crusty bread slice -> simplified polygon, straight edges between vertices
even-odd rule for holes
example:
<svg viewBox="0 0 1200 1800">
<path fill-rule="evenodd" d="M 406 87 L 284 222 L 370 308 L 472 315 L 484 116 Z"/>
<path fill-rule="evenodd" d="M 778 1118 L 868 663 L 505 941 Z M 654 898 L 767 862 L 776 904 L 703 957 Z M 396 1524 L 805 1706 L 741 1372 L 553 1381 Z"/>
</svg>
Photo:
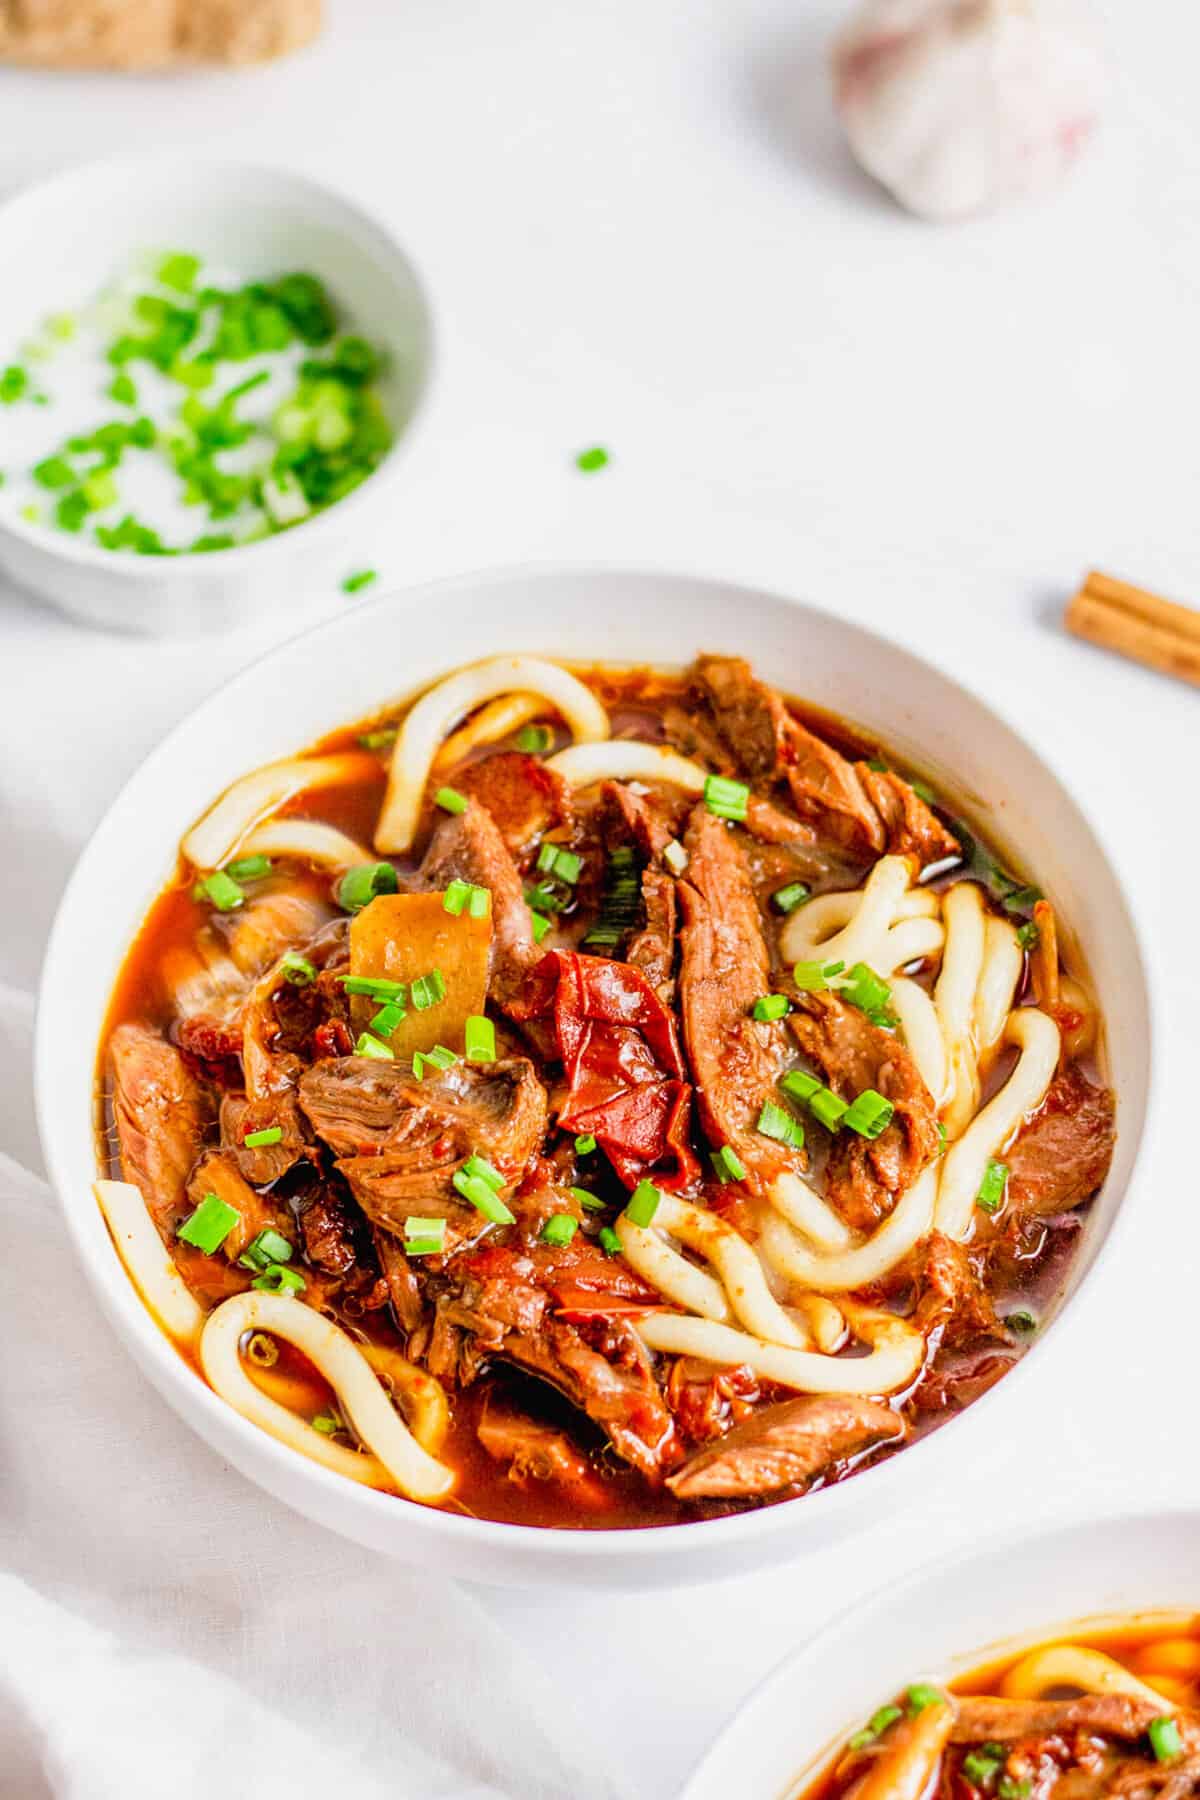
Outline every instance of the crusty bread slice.
<svg viewBox="0 0 1200 1800">
<path fill-rule="evenodd" d="M 160 69 L 204 63 L 252 64 L 285 55 L 312 40 L 322 27 L 322 0 L 0 0 L 0 61 L 59 68 Z"/>
</svg>

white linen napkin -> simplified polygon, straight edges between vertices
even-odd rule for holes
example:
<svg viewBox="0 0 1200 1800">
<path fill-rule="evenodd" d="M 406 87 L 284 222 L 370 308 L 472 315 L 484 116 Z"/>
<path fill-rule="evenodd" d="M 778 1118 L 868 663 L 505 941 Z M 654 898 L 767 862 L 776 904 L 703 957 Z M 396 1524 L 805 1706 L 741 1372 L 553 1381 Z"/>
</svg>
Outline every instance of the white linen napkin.
<svg viewBox="0 0 1200 1800">
<path fill-rule="evenodd" d="M 0 1142 L 14 1154 L 0 1153 L 0 1794 L 16 1800 L 212 1800 L 213 1796 L 290 1800 L 345 1794 L 367 1800 L 612 1800 L 619 1794 L 573 1706 L 569 1684 L 536 1667 L 459 1586 L 370 1555 L 282 1508 L 221 1462 L 174 1417 L 113 1338 L 84 1281 L 47 1185 L 39 1178 L 29 1070 L 33 996 L 11 984 L 0 987 Z"/>
</svg>

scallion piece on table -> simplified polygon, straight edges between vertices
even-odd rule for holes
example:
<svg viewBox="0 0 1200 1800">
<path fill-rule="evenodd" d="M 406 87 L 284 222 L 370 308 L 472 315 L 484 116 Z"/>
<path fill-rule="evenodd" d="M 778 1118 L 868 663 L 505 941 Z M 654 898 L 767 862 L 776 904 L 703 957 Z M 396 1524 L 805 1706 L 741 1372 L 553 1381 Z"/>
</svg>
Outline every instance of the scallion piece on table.
<svg viewBox="0 0 1200 1800">
<path fill-rule="evenodd" d="M 576 466 L 579 471 L 587 473 L 597 472 L 607 466 L 610 459 L 608 451 L 601 446 L 592 446 L 578 453 L 575 459 Z"/>
<path fill-rule="evenodd" d="M 282 1126 L 272 1126 L 248 1133 L 243 1139 L 243 1146 L 252 1149 L 272 1146 L 282 1141 L 283 1133 Z"/>
<path fill-rule="evenodd" d="M 1003 1200 L 1009 1173 L 1008 1167 L 1004 1162 L 992 1157 L 988 1162 L 976 1196 L 976 1205 L 987 1214 L 994 1214 L 999 1210 Z"/>
<path fill-rule="evenodd" d="M 448 786 L 444 786 L 438 789 L 434 797 L 435 804 L 440 808 L 451 814 L 458 815 L 465 813 L 468 803 L 467 797 L 457 790 Z"/>
<path fill-rule="evenodd" d="M 710 1162 L 715 1173 L 722 1184 L 744 1180 L 747 1172 L 744 1165 L 733 1149 L 726 1144 L 710 1155 Z"/>
<path fill-rule="evenodd" d="M 485 1016 L 473 1015 L 466 1018 L 464 1035 L 466 1060 L 470 1062 L 490 1062 L 496 1060 L 495 1032 L 493 1022 Z"/>
<path fill-rule="evenodd" d="M 703 792 L 704 801 L 710 813 L 720 818 L 737 822 L 744 821 L 747 815 L 749 792 L 747 785 L 722 776 L 710 775 L 706 779 Z"/>
<path fill-rule="evenodd" d="M 637 1184 L 625 1208 L 625 1215 L 634 1225 L 645 1228 L 651 1224 L 659 1206 L 662 1196 L 660 1190 L 646 1178 Z"/>
<path fill-rule="evenodd" d="M 377 577 L 377 571 L 373 569 L 367 569 L 350 574 L 344 578 L 341 584 L 343 592 L 351 595 L 361 591 L 376 581 Z"/>
<path fill-rule="evenodd" d="M 773 993 L 761 996 L 755 1001 L 752 1011 L 752 1016 L 756 1021 L 767 1022 L 777 1021 L 790 1011 L 790 1003 L 785 996 Z"/>
<path fill-rule="evenodd" d="M 208 1254 L 215 1253 L 241 1219 L 240 1212 L 213 1193 L 208 1193 L 176 1233 L 180 1239 Z"/>
<path fill-rule="evenodd" d="M 336 896 L 339 905 L 346 911 L 355 912 L 362 909 L 375 897 L 385 894 L 395 894 L 398 890 L 398 881 L 395 869 L 389 861 L 357 865 L 346 872 L 337 885 Z"/>
<path fill-rule="evenodd" d="M 564 1247 L 569 1244 L 575 1235 L 578 1228 L 578 1221 L 569 1214 L 556 1214 L 549 1217 L 544 1224 L 539 1235 L 542 1242 L 558 1247 Z"/>
</svg>

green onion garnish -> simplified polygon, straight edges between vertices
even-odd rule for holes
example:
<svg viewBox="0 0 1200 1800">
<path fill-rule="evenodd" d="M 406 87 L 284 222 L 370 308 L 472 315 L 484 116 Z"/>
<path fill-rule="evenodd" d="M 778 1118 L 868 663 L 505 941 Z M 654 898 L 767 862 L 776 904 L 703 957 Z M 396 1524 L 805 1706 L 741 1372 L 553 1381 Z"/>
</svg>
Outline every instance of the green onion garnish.
<svg viewBox="0 0 1200 1800">
<path fill-rule="evenodd" d="M 270 873 L 272 865 L 269 858 L 262 854 L 255 854 L 227 863 L 224 872 L 237 882 L 259 879 Z"/>
<path fill-rule="evenodd" d="M 414 1076 L 418 1081 L 422 1080 L 426 1066 L 430 1066 L 439 1071 L 443 1071 L 459 1061 L 456 1053 L 441 1045 L 435 1045 L 429 1052 L 414 1052 L 412 1060 Z"/>
<path fill-rule="evenodd" d="M 852 1735 L 848 1741 L 848 1747 L 853 1750 L 861 1749 L 873 1742 L 893 1723 L 902 1716 L 902 1709 L 895 1705 L 886 1705 L 878 1709 L 871 1717 L 865 1727 Z"/>
<path fill-rule="evenodd" d="M 744 1180 L 747 1172 L 744 1165 L 730 1146 L 725 1145 L 710 1155 L 710 1161 L 715 1173 L 722 1184 Z"/>
<path fill-rule="evenodd" d="M 634 1190 L 626 1206 L 625 1212 L 632 1224 L 644 1228 L 651 1224 L 662 1198 L 660 1190 L 647 1179 L 642 1179 Z"/>
<path fill-rule="evenodd" d="M 879 1137 L 891 1122 L 895 1111 L 894 1104 L 869 1087 L 861 1091 L 850 1104 L 841 1119 L 842 1125 L 869 1140 Z"/>
<path fill-rule="evenodd" d="M 500 1191 L 505 1184 L 505 1179 L 501 1172 L 487 1159 L 476 1153 L 470 1156 L 462 1167 L 467 1177 L 483 1179 L 495 1191 Z"/>
<path fill-rule="evenodd" d="M 575 1138 L 574 1147 L 577 1154 L 582 1155 L 590 1155 L 597 1147 L 597 1140 L 593 1134 L 583 1134 Z"/>
<path fill-rule="evenodd" d="M 358 736 L 357 741 L 360 747 L 370 750 L 378 750 L 391 747 L 395 742 L 398 735 L 398 727 L 383 727 Z"/>
<path fill-rule="evenodd" d="M 1018 943 L 1021 949 L 1028 952 L 1036 948 L 1040 940 L 1040 929 L 1035 921 L 1031 920 L 1022 924 L 1017 930 L 1016 934 Z"/>
<path fill-rule="evenodd" d="M 382 1042 L 369 1031 L 363 1031 L 354 1044 L 354 1054 L 359 1056 L 377 1060 L 394 1060 L 394 1053 L 390 1046 Z"/>
<path fill-rule="evenodd" d="M 927 784 L 922 781 L 913 779 L 908 784 L 915 794 L 928 805 L 934 805 L 938 804 L 936 792 Z"/>
<path fill-rule="evenodd" d="M 1028 1334 L 1034 1332 L 1037 1328 L 1037 1319 L 1029 1310 L 1020 1309 L 1005 1316 L 1004 1323 L 1009 1329 L 1018 1334 Z"/>
<path fill-rule="evenodd" d="M 997 1784 L 996 1793 L 999 1800 L 1030 1800 L 1033 1788 L 1032 1778 L 1016 1779 L 1007 1775 L 1002 1775 Z"/>
<path fill-rule="evenodd" d="M 405 984 L 384 978 L 344 975 L 337 978 L 347 994 L 364 996 L 378 1003 L 391 1001 L 402 1003 L 407 990 Z"/>
<path fill-rule="evenodd" d="M 343 1429 L 342 1419 L 333 1411 L 315 1415 L 311 1422 L 312 1428 L 322 1435 L 331 1436 Z"/>
<path fill-rule="evenodd" d="M 468 805 L 467 797 L 457 790 L 448 786 L 444 786 L 438 789 L 434 797 L 435 805 L 451 814 L 458 815 L 465 813 Z"/>
<path fill-rule="evenodd" d="M 198 882 L 192 890 L 193 899 L 199 901 L 208 900 L 218 911 L 225 912 L 234 910 L 243 904 L 245 897 L 242 887 L 224 871 L 217 870 Z"/>
<path fill-rule="evenodd" d="M 388 861 L 354 866 L 341 879 L 336 888 L 336 901 L 345 911 L 354 912 L 362 909 L 375 897 L 385 894 L 394 894 L 399 890 L 395 868 Z"/>
<path fill-rule="evenodd" d="M 354 594 L 364 589 L 373 583 L 377 578 L 377 571 L 373 569 L 368 569 L 351 574 L 344 578 L 341 584 L 342 590 L 348 594 Z"/>
<path fill-rule="evenodd" d="M 703 792 L 704 801 L 710 813 L 725 820 L 744 821 L 747 815 L 749 789 L 747 785 L 721 776 L 709 775 L 706 779 Z"/>
<path fill-rule="evenodd" d="M 390 1038 L 407 1016 L 406 1009 L 395 1001 L 389 1001 L 369 1020 L 369 1032 L 381 1040 Z"/>
<path fill-rule="evenodd" d="M 479 919 L 487 916 L 490 908 L 491 898 L 491 892 L 488 888 L 473 884 L 468 902 L 468 913 L 471 918 Z"/>
<path fill-rule="evenodd" d="M 273 1264 L 252 1282 L 252 1287 L 263 1291 L 290 1294 L 294 1295 L 303 1292 L 306 1286 L 305 1278 L 296 1270 L 277 1264 Z"/>
<path fill-rule="evenodd" d="M 539 1234 L 540 1240 L 557 1247 L 564 1247 L 569 1244 L 575 1235 L 578 1228 L 578 1221 L 570 1214 L 555 1214 L 547 1219 Z"/>
<path fill-rule="evenodd" d="M 838 983 L 838 990 L 842 998 L 848 1001 L 870 1016 L 887 1010 L 891 1000 L 891 987 L 865 963 L 858 962 L 849 969 L 844 980 Z"/>
<path fill-rule="evenodd" d="M 404 1222 L 404 1242 L 406 1251 L 410 1254 L 439 1254 L 444 1248 L 447 1225 L 446 1218 L 439 1216 L 408 1216 Z"/>
<path fill-rule="evenodd" d="M 122 371 L 116 374 L 106 391 L 109 397 L 116 403 L 135 407 L 138 402 L 138 391 L 132 378 L 126 372 Z"/>
<path fill-rule="evenodd" d="M 208 1254 L 215 1253 L 241 1219 L 240 1212 L 213 1193 L 208 1193 L 178 1230 L 177 1237 Z"/>
<path fill-rule="evenodd" d="M 1177 1759 L 1183 1752 L 1182 1740 L 1175 1719 L 1169 1716 L 1162 1716 L 1151 1721 L 1147 1729 L 1147 1733 L 1155 1757 L 1158 1762 L 1163 1763 Z"/>
<path fill-rule="evenodd" d="M 261 1271 L 267 1269 L 273 1264 L 287 1263 L 291 1261 L 294 1253 L 292 1244 L 278 1232 L 268 1227 L 258 1234 L 238 1259 L 239 1264 L 244 1267 Z"/>
<path fill-rule="evenodd" d="M 919 1683 L 910 1686 L 905 1693 L 905 1705 L 910 1714 L 915 1715 L 932 1705 L 944 1703 L 945 1697 L 941 1690 L 929 1684 Z"/>
<path fill-rule="evenodd" d="M 535 867 L 539 872 L 550 874 L 569 885 L 574 885 L 578 880 L 583 865 L 581 856 L 546 840 L 540 847 Z"/>
<path fill-rule="evenodd" d="M 553 921 L 543 914 L 536 912 L 531 912 L 530 916 L 533 936 L 535 943 L 540 944 L 552 928 Z"/>
<path fill-rule="evenodd" d="M 582 1187 L 574 1186 L 569 1190 L 583 1210 L 591 1212 L 600 1212 L 605 1210 L 607 1202 Z"/>
<path fill-rule="evenodd" d="M 528 754 L 541 754 L 550 748 L 554 740 L 554 735 L 550 728 L 544 725 L 525 725 L 517 735 L 515 743 L 517 749 Z"/>
<path fill-rule="evenodd" d="M 598 1241 L 605 1254 L 611 1257 L 622 1253 L 623 1246 L 620 1238 L 614 1229 L 608 1226 L 603 1226 L 598 1235 Z"/>
<path fill-rule="evenodd" d="M 468 1062 L 490 1062 L 496 1060 L 495 1030 L 491 1020 L 482 1015 L 472 1015 L 465 1021 L 465 1055 Z"/>
<path fill-rule="evenodd" d="M 492 1222 L 505 1225 L 514 1222 L 514 1216 L 499 1196 L 489 1181 L 478 1175 L 468 1175 L 465 1166 L 454 1173 L 453 1184 L 456 1190 L 477 1210 Z"/>
<path fill-rule="evenodd" d="M 456 878 L 448 884 L 443 897 L 443 909 L 452 916 L 460 916 L 465 909 L 471 893 L 471 884 Z"/>
<path fill-rule="evenodd" d="M 848 1104 L 827 1088 L 821 1087 L 816 1093 L 810 1096 L 808 1103 L 814 1117 L 830 1131 L 837 1131 L 848 1110 Z"/>
<path fill-rule="evenodd" d="M 575 459 L 576 467 L 582 472 L 589 473 L 598 471 L 604 468 L 609 462 L 609 452 L 601 446 L 593 446 L 578 453 Z"/>
<path fill-rule="evenodd" d="M 797 1069 L 791 1071 L 781 1079 L 780 1086 L 785 1092 L 798 1099 L 806 1101 L 821 1090 L 822 1085 L 818 1079 L 806 1071 Z"/>
<path fill-rule="evenodd" d="M 989 1214 L 997 1213 L 1002 1203 L 1009 1174 L 1008 1165 L 992 1157 L 988 1162 L 976 1196 L 976 1205 Z"/>
<path fill-rule="evenodd" d="M 802 991 L 823 991 L 829 988 L 834 978 L 842 973 L 845 967 L 843 961 L 800 961 L 795 964 L 792 972 L 795 986 Z"/>
<path fill-rule="evenodd" d="M 243 1139 L 243 1146 L 251 1149 L 270 1146 L 279 1143 L 283 1138 L 283 1129 L 277 1125 L 248 1133 Z"/>
<path fill-rule="evenodd" d="M 762 996 L 755 1001 L 752 1011 L 752 1017 L 756 1020 L 766 1022 L 776 1021 L 786 1015 L 790 1009 L 790 1004 L 785 996 L 773 993 Z"/>
<path fill-rule="evenodd" d="M 62 456 L 55 455 L 46 458 L 34 466 L 31 472 L 34 479 L 42 486 L 50 490 L 75 486 L 77 478 L 74 469 Z"/>
<path fill-rule="evenodd" d="M 792 1114 L 771 1101 L 767 1101 L 763 1105 L 755 1128 L 761 1135 L 795 1148 L 803 1148 L 804 1140 L 803 1125 Z"/>
<path fill-rule="evenodd" d="M 524 898 L 531 910 L 545 914 L 554 914 L 564 910 L 567 903 L 543 882 L 525 890 Z"/>
<path fill-rule="evenodd" d="M 444 977 L 439 970 L 435 969 L 414 979 L 410 988 L 410 997 L 413 1008 L 418 1011 L 425 1011 L 438 1004 L 445 998 L 446 986 Z"/>
<path fill-rule="evenodd" d="M 998 1755 L 988 1746 L 982 1746 L 964 1756 L 961 1770 L 971 1784 L 977 1787 L 985 1787 L 1003 1766 L 1006 1756 L 1002 1749 Z"/>
</svg>

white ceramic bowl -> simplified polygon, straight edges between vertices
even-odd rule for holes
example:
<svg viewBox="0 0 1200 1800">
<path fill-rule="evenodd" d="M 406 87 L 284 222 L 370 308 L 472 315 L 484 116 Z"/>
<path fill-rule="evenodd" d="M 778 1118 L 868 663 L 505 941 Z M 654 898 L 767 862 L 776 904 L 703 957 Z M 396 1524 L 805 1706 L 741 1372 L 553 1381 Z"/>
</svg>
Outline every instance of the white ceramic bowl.
<svg viewBox="0 0 1200 1800">
<path fill-rule="evenodd" d="M 947 1681 L 1004 1653 L 1090 1624 L 1094 1629 L 1136 1613 L 1175 1613 L 1193 1617 L 1200 1608 L 1200 1511 L 1176 1510 L 1080 1521 L 1072 1517 L 1030 1536 L 1013 1535 L 977 1553 L 934 1563 L 871 1596 L 790 1656 L 756 1689 L 703 1759 L 680 1800 L 787 1800 L 816 1775 L 872 1711 L 916 1680 Z"/>
<path fill-rule="evenodd" d="M 804 1499 L 731 1518 L 630 1533 L 551 1531 L 474 1521 L 385 1497 L 345 1481 L 295 1455 L 233 1413 L 188 1370 L 152 1323 L 125 1277 L 90 1189 L 97 1170 L 92 1117 L 97 1041 L 116 971 L 148 906 L 172 870 L 181 833 L 230 781 L 426 683 L 455 663 L 509 650 L 682 665 L 699 649 L 743 652 L 777 684 L 868 726 L 948 790 L 984 795 L 994 837 L 1017 846 L 1078 933 L 1098 977 L 1119 1101 L 1119 1134 L 1113 1169 L 1072 1270 L 1072 1287 L 1080 1286 L 1104 1245 L 1125 1197 L 1148 1103 L 1150 1028 L 1142 956 L 1121 888 L 1095 835 L 1055 776 L 988 706 L 926 664 L 883 639 L 824 613 L 768 594 L 693 578 L 610 571 L 543 570 L 467 577 L 365 604 L 271 653 L 222 689 L 168 737 L 121 793 L 85 851 L 61 904 L 47 954 L 38 1018 L 36 1077 L 42 1143 L 73 1237 L 105 1310 L 139 1364 L 174 1408 L 227 1459 L 280 1499 L 365 1545 L 467 1577 L 514 1583 L 650 1584 L 697 1581 L 800 1555 L 875 1519 L 902 1513 L 933 1483 L 951 1484 L 977 1433 L 1018 1437 L 1022 1407 L 1070 1317 L 1052 1323 L 1014 1372 L 958 1419 L 871 1471 Z"/>
<path fill-rule="evenodd" d="M 300 269 L 320 276 L 344 310 L 347 327 L 392 352 L 380 389 L 396 441 L 375 471 L 350 495 L 292 530 L 228 551 L 161 557 L 114 553 L 69 533 L 23 520 L 13 506 L 0 504 L 0 567 L 31 593 L 87 623 L 157 636 L 233 630 L 250 616 L 284 606 L 298 587 L 334 583 L 358 564 L 351 551 L 366 511 L 386 501 L 403 466 L 432 372 L 432 322 L 427 298 L 411 260 L 383 227 L 333 191 L 292 172 L 228 159 L 154 154 L 90 163 L 19 193 L 0 207 L 4 278 L 0 286 L 0 364 L 10 361 L 47 315 L 82 308 L 144 251 L 185 249 L 246 278 Z M 117 410 L 99 400 L 98 421 Z M 53 362 L 44 378 L 53 387 Z"/>
</svg>

